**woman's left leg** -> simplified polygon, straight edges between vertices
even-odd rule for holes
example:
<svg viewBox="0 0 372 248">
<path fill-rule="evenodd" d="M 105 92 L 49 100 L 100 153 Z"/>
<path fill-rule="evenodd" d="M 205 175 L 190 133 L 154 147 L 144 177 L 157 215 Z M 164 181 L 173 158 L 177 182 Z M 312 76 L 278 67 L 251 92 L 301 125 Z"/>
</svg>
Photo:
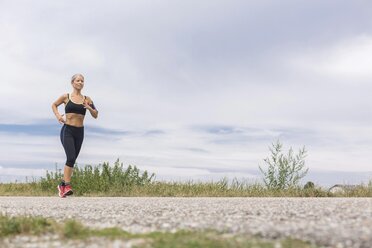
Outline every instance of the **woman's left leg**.
<svg viewBox="0 0 372 248">
<path fill-rule="evenodd" d="M 76 160 L 80 152 L 84 138 L 84 127 L 80 127 L 75 134 L 75 142 L 74 146 L 75 144 L 75 148 Z"/>
<path fill-rule="evenodd" d="M 75 165 L 75 162 L 79 154 L 83 142 L 84 134 L 84 127 L 80 127 L 78 128 L 74 128 L 73 131 L 73 146 L 71 146 L 74 150 L 73 149 L 74 158 L 73 162 Z M 71 182 L 71 178 L 73 171 L 73 165 L 72 167 L 68 166 L 65 166 L 64 169 L 64 178 L 65 182 Z"/>
<path fill-rule="evenodd" d="M 72 167 L 65 165 L 64 168 L 64 181 L 67 182 L 71 182 L 71 178 L 73 170 L 73 167 Z"/>
</svg>

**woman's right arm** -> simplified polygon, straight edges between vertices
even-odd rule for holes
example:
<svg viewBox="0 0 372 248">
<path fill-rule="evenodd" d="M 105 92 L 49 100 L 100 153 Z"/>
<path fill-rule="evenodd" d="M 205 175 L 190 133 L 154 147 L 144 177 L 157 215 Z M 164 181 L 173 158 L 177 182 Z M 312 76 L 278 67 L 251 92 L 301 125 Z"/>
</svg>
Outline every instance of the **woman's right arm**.
<svg viewBox="0 0 372 248">
<path fill-rule="evenodd" d="M 57 119 L 61 124 L 66 122 L 64 120 L 63 118 L 63 115 L 60 115 L 58 111 L 58 106 L 65 102 L 66 97 L 67 99 L 67 94 L 63 94 L 63 95 L 59 97 L 56 101 L 52 103 L 52 108 L 53 112 L 55 115 Z"/>
</svg>

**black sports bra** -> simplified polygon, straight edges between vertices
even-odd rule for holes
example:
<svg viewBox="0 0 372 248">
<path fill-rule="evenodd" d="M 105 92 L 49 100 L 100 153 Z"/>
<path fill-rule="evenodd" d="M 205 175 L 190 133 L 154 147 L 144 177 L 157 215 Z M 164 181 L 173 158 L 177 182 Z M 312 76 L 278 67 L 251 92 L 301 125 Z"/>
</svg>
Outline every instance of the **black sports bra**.
<svg viewBox="0 0 372 248">
<path fill-rule="evenodd" d="M 65 106 L 65 113 L 74 113 L 84 115 L 86 114 L 86 109 L 83 104 L 77 104 L 73 102 L 72 101 L 69 96 L 69 94 L 67 94 L 69 100 Z M 86 98 L 86 96 L 85 95 L 84 98 L 84 102 Z"/>
</svg>

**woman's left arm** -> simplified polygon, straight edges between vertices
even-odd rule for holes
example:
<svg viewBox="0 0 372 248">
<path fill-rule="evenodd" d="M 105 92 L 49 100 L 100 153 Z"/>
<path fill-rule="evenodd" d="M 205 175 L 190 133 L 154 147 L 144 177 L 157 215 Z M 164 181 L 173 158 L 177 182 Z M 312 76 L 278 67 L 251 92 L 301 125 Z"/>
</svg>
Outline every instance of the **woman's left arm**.
<svg viewBox="0 0 372 248">
<path fill-rule="evenodd" d="M 94 105 L 92 99 L 89 97 L 87 97 L 87 101 L 84 102 L 84 107 L 87 108 L 92 116 L 93 117 L 96 119 L 98 116 L 98 111 Z"/>
</svg>

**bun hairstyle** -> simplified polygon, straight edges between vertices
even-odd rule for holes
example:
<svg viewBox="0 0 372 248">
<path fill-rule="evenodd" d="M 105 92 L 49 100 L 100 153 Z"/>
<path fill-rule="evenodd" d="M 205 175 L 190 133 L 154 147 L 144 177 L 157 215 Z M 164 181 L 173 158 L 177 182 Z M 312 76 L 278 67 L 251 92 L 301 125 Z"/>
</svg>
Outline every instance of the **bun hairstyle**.
<svg viewBox="0 0 372 248">
<path fill-rule="evenodd" d="M 84 81 L 84 76 L 83 75 L 78 73 L 79 74 L 74 74 L 71 79 L 71 84 L 78 76 L 79 78 L 79 76 L 83 78 Z"/>
</svg>

